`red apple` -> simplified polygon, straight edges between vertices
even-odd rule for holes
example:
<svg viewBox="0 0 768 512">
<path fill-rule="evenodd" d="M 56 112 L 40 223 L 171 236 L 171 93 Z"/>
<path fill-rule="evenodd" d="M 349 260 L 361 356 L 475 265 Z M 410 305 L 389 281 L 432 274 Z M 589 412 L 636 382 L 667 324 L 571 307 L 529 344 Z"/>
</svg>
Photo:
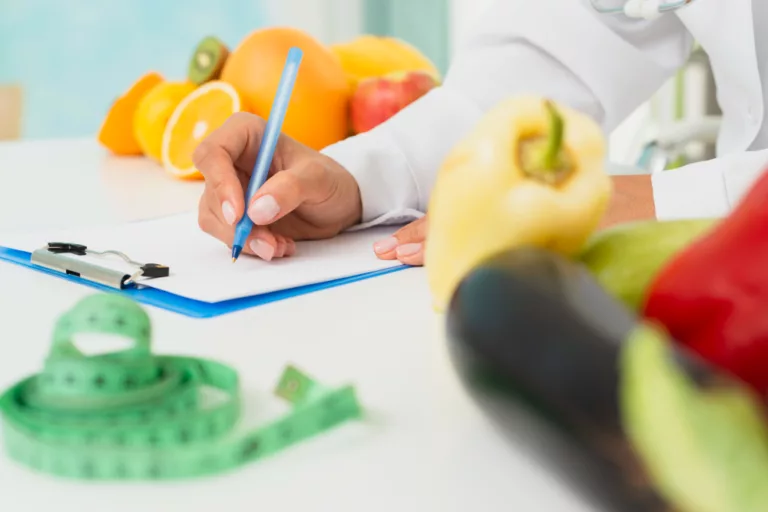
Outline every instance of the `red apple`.
<svg viewBox="0 0 768 512">
<path fill-rule="evenodd" d="M 391 117 L 438 85 L 434 77 L 426 72 L 418 71 L 410 71 L 393 73 L 379 77 L 369 78 L 361 81 L 353 93 L 350 104 L 351 126 L 353 133 L 361 133 L 369 130 L 382 123 Z"/>
</svg>

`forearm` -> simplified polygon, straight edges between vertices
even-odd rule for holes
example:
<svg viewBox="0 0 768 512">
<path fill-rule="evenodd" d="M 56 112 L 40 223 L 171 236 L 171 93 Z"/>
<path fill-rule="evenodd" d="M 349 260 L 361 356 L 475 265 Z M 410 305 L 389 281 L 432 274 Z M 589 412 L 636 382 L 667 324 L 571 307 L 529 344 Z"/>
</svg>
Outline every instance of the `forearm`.
<svg viewBox="0 0 768 512">
<path fill-rule="evenodd" d="M 487 57 L 514 64 L 519 69 L 535 68 L 536 72 L 526 77 L 524 71 L 514 84 L 503 85 L 491 77 L 483 77 L 484 83 L 476 86 L 467 83 L 469 70 L 454 66 L 443 84 L 406 108 L 388 121 L 368 132 L 346 140 L 323 151 L 344 165 L 359 182 L 364 206 L 363 223 L 398 222 L 416 217 L 425 212 L 437 170 L 452 147 L 469 132 L 482 115 L 496 102 L 509 95 L 534 91 L 578 107 L 597 117 L 601 115 L 599 104 L 592 94 L 576 80 L 556 61 L 533 46 L 521 42 L 499 48 L 489 48 Z"/>
<path fill-rule="evenodd" d="M 534 2 L 500 0 L 491 7 L 480 21 L 476 33 L 454 59 L 444 84 L 371 131 L 330 146 L 325 151 L 349 170 L 359 183 L 363 202 L 363 223 L 400 222 L 425 213 L 436 175 L 444 159 L 453 146 L 469 132 L 477 121 L 497 103 L 516 94 L 534 94 L 548 97 L 591 115 L 608 132 L 661 85 L 686 58 L 690 41 L 676 18 L 670 17 L 653 22 L 615 24 L 610 17 L 597 15 L 581 0 L 538 0 Z"/>
</svg>

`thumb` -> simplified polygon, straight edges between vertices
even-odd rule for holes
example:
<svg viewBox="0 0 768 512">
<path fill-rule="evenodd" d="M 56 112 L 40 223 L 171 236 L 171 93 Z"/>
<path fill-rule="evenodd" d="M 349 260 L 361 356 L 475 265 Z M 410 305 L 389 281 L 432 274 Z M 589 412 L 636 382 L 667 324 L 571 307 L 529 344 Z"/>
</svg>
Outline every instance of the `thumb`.
<svg viewBox="0 0 768 512">
<path fill-rule="evenodd" d="M 410 223 L 399 230 L 393 235 L 397 240 L 400 245 L 411 243 L 423 243 L 426 238 L 427 232 L 427 216 L 424 216 Z"/>
<path fill-rule="evenodd" d="M 291 168 L 276 173 L 268 179 L 255 195 L 248 209 L 248 215 L 256 225 L 269 225 L 287 215 L 306 202 L 321 201 L 327 197 L 332 187 L 331 178 L 322 165 L 315 165 L 310 162 Z"/>
<path fill-rule="evenodd" d="M 427 217 L 425 216 L 404 227 L 402 230 L 395 234 L 395 238 L 400 242 L 395 252 L 398 260 L 402 263 L 413 266 L 420 266 L 424 264 L 424 245 L 427 235 Z"/>
</svg>

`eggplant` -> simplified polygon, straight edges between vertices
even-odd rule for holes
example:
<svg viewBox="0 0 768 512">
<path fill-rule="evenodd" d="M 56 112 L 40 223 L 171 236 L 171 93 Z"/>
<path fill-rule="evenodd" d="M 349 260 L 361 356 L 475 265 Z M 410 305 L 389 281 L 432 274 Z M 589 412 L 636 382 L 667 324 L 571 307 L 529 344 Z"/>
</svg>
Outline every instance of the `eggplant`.
<svg viewBox="0 0 768 512">
<path fill-rule="evenodd" d="M 450 358 L 461 381 L 486 415 L 513 442 L 532 451 L 551 470 L 557 472 L 600 510 L 628 512 L 749 512 L 768 509 L 768 437 L 762 401 L 744 384 L 668 339 L 662 327 L 647 324 L 606 291 L 584 265 L 544 249 L 523 247 L 493 255 L 467 274 L 456 289 L 446 314 L 446 336 Z M 522 418 L 535 424 L 533 429 L 520 428 Z"/>
</svg>

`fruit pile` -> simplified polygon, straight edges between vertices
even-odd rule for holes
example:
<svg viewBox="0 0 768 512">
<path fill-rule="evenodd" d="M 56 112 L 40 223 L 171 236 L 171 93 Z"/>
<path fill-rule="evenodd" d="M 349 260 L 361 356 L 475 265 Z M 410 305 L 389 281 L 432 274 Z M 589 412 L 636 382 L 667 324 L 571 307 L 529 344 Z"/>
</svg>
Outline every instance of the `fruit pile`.
<svg viewBox="0 0 768 512">
<path fill-rule="evenodd" d="M 180 179 L 201 179 L 201 175 L 192 162 L 192 155 L 198 143 L 236 112 L 247 111 L 267 119 L 289 48 L 299 46 L 304 55 L 289 109 L 284 120 L 283 132 L 308 146 L 318 150 L 352 135 L 368 131 L 392 116 L 439 84 L 441 78 L 434 64 L 414 47 L 396 38 L 365 35 L 344 43 L 326 46 L 299 29 L 271 27 L 254 31 L 232 50 L 216 37 L 206 37 L 196 48 L 189 63 L 187 77 L 181 81 L 168 79 L 155 72 L 149 72 L 137 80 L 111 105 L 98 134 L 98 141 L 113 154 L 120 156 L 146 156 L 161 164 L 168 173 Z"/>
<path fill-rule="evenodd" d="M 585 115 L 540 97 L 515 97 L 495 106 L 448 156 L 438 174 L 429 207 L 430 226 L 425 263 L 435 307 L 446 315 L 449 344 L 467 385 L 477 393 L 523 397 L 534 409 L 588 446 L 602 473 L 600 487 L 612 495 L 614 510 L 724 512 L 768 511 L 768 280 L 763 280 L 768 259 L 768 168 L 726 218 L 635 222 L 597 231 L 611 195 L 611 181 L 604 171 L 605 142 L 599 127 Z M 489 411 L 504 401 L 486 401 Z"/>
</svg>

